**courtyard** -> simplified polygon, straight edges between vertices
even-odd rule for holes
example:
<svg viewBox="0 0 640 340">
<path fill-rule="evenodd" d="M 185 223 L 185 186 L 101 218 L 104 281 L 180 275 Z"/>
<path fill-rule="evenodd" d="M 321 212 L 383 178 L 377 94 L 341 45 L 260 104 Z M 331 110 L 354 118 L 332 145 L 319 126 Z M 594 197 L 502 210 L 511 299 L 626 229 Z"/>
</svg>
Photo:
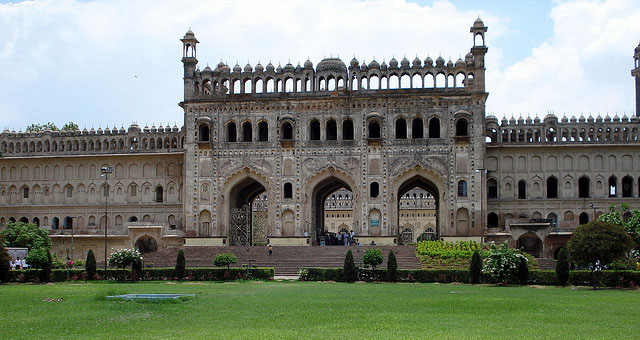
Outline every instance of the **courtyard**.
<svg viewBox="0 0 640 340">
<path fill-rule="evenodd" d="M 549 287 L 521 286 L 507 287 L 448 284 L 354 284 L 319 282 L 273 282 L 250 281 L 223 283 L 201 282 L 162 282 L 125 284 L 105 283 L 49 284 L 45 285 L 13 284 L 0 286 L 0 339 L 284 339 L 293 338 L 336 339 L 352 338 L 523 339 L 635 339 L 640 331 L 640 316 L 637 312 L 640 292 L 636 290 L 591 290 L 585 287 Z M 104 296 L 128 293 L 167 293 L 196 294 L 197 297 L 175 302 L 128 302 L 107 300 Z"/>
</svg>

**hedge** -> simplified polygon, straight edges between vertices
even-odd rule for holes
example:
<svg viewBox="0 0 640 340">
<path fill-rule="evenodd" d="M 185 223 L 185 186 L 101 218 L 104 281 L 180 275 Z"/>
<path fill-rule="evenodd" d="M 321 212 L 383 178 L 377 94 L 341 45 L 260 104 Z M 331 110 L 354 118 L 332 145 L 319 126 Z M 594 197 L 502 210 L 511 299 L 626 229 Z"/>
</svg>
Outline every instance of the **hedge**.
<svg viewBox="0 0 640 340">
<path fill-rule="evenodd" d="M 470 275 L 468 270 L 447 269 L 435 270 L 430 269 L 410 270 L 398 269 L 398 282 L 414 282 L 431 283 L 435 282 L 446 283 L 455 282 L 470 283 Z M 602 271 L 600 286 L 625 288 L 630 287 L 636 287 L 640 285 L 640 271 L 623 270 L 617 271 Z M 300 280 L 305 281 L 342 281 L 342 268 L 302 268 L 300 272 Z M 557 285 L 556 274 L 554 270 L 531 270 L 528 284 L 545 285 Z M 580 286 L 591 286 L 591 271 L 570 271 L 569 284 Z M 382 269 L 370 270 L 372 269 L 360 269 L 360 280 L 370 282 L 386 280 L 386 270 Z"/>
<path fill-rule="evenodd" d="M 247 268 L 232 268 L 228 270 L 225 268 L 186 268 L 186 275 L 184 279 L 192 281 L 225 281 L 243 279 L 274 280 L 274 268 L 251 268 L 247 276 Z M 116 269 L 97 269 L 96 277 L 98 280 L 117 281 L 145 281 L 176 280 L 175 272 L 175 268 L 150 268 L 145 269 L 138 273 L 135 273 L 130 270 Z M 27 269 L 23 270 L 10 270 L 10 282 L 39 282 L 38 274 L 40 270 L 32 269 Z M 62 282 L 67 281 L 67 269 L 53 269 L 51 273 L 50 282 Z M 88 279 L 85 269 L 69 269 L 69 278 L 71 281 L 84 280 Z"/>
</svg>

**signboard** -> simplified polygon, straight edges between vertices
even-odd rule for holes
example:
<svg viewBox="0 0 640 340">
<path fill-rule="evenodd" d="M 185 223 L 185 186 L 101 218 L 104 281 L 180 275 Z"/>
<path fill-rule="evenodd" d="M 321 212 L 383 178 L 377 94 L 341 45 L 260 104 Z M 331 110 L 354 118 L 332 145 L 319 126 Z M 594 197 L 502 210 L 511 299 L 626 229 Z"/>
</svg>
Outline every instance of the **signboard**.
<svg viewBox="0 0 640 340">
<path fill-rule="evenodd" d="M 380 225 L 380 221 L 377 219 L 373 220 L 373 218 L 370 222 L 370 226 L 378 226 Z"/>
</svg>

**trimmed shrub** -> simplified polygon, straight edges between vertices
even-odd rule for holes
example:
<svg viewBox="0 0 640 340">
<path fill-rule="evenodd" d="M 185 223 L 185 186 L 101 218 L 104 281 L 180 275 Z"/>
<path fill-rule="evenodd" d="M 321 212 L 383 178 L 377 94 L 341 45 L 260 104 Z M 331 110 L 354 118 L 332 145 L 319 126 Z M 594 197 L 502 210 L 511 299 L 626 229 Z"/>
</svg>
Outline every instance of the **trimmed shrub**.
<svg viewBox="0 0 640 340">
<path fill-rule="evenodd" d="M 186 266 L 186 262 L 183 250 L 179 250 L 178 254 L 177 255 L 176 263 L 174 275 L 176 276 L 178 280 L 182 280 L 184 278 L 186 269 L 185 266 Z"/>
<path fill-rule="evenodd" d="M 96 270 L 97 269 L 95 256 L 93 251 L 90 249 L 87 254 L 87 255 L 85 263 L 85 268 L 87 275 L 88 280 L 92 280 L 95 278 Z"/>
<path fill-rule="evenodd" d="M 471 282 L 472 284 L 476 284 L 480 283 L 480 281 L 482 273 L 482 260 L 478 251 L 479 250 L 475 250 L 472 256 L 470 267 L 469 272 L 470 270 L 470 276 Z"/>
<path fill-rule="evenodd" d="M 529 275 L 529 268 L 527 259 L 524 257 L 520 257 L 519 265 L 518 266 L 517 275 L 519 282 L 521 285 L 525 285 L 528 283 Z"/>
<path fill-rule="evenodd" d="M 557 279 L 557 284 L 561 286 L 566 286 L 569 280 L 570 272 L 570 268 L 567 254 L 565 249 L 563 247 L 558 254 L 558 259 L 556 265 L 555 271 Z"/>
<path fill-rule="evenodd" d="M 215 256 L 213 264 L 218 267 L 227 266 L 227 270 L 231 269 L 230 268 L 230 264 L 237 263 L 237 257 L 232 253 L 220 253 Z"/>
<path fill-rule="evenodd" d="M 346 255 L 345 258 L 344 265 L 342 271 L 342 281 L 348 282 L 352 282 L 356 281 L 357 277 L 357 270 L 354 261 L 353 255 L 351 250 L 349 250 Z M 327 280 L 322 280 L 325 281 Z"/>
<path fill-rule="evenodd" d="M 383 261 L 383 256 L 380 250 L 375 248 L 371 248 L 366 250 L 362 260 L 363 260 L 363 264 L 366 266 L 371 266 L 372 269 L 376 269 L 378 265 L 380 265 Z"/>
<path fill-rule="evenodd" d="M 440 282 L 444 283 L 457 282 L 469 282 L 469 270 L 425 270 L 421 269 L 417 270 L 410 270 L 398 269 L 397 273 L 399 282 Z M 300 271 L 300 280 L 305 281 L 339 281 L 343 274 L 343 269 L 337 268 L 302 268 Z M 381 281 L 387 277 L 387 270 L 375 269 L 361 269 L 360 279 L 369 282 Z"/>
<path fill-rule="evenodd" d="M 394 253 L 393 250 L 390 250 L 388 256 L 386 277 L 387 275 L 387 281 L 392 282 L 393 282 L 397 281 L 398 277 L 397 268 L 397 261 Z"/>
<path fill-rule="evenodd" d="M 140 251 L 137 249 L 120 249 L 111 254 L 108 259 L 108 266 L 124 269 L 128 266 L 133 264 L 137 260 L 141 261 L 142 257 Z"/>
</svg>

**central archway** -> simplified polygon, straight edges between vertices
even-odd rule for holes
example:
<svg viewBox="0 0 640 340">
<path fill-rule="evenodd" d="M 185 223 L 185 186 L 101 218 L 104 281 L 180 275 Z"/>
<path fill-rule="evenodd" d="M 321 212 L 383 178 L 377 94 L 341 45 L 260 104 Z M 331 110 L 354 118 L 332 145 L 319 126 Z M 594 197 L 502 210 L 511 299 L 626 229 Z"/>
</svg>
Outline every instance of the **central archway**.
<svg viewBox="0 0 640 340">
<path fill-rule="evenodd" d="M 334 176 L 330 176 L 319 182 L 315 187 L 312 193 L 313 197 L 312 210 L 312 220 L 314 223 L 314 238 L 315 244 L 327 244 L 325 239 L 327 236 L 327 232 L 325 229 L 325 202 L 329 195 L 340 189 L 345 189 L 349 191 L 352 191 L 351 187 L 344 181 Z"/>
<path fill-rule="evenodd" d="M 257 225 L 260 228 L 266 228 L 266 223 L 257 220 L 264 214 L 256 214 L 257 211 L 263 212 L 262 206 L 266 206 L 268 197 L 266 188 L 262 184 L 252 177 L 246 177 L 233 186 L 230 192 L 229 199 L 229 219 L 228 223 L 229 229 L 229 245 L 234 246 L 244 246 L 253 245 L 255 236 L 261 239 L 266 237 L 266 229 L 255 230 Z M 261 206 L 253 206 L 256 204 Z"/>
<path fill-rule="evenodd" d="M 396 234 L 399 238 L 399 244 L 414 243 L 418 238 L 423 239 L 437 239 L 440 231 L 439 224 L 439 189 L 433 182 L 420 175 L 414 175 L 403 182 L 397 189 L 397 196 L 396 206 L 397 210 L 396 219 Z M 411 233 L 410 237 L 406 236 Z"/>
<path fill-rule="evenodd" d="M 524 251 L 537 258 L 541 257 L 542 247 L 542 242 L 540 238 L 536 235 L 532 233 L 526 233 L 518 238 L 516 244 L 516 248 L 520 249 Z"/>
</svg>

